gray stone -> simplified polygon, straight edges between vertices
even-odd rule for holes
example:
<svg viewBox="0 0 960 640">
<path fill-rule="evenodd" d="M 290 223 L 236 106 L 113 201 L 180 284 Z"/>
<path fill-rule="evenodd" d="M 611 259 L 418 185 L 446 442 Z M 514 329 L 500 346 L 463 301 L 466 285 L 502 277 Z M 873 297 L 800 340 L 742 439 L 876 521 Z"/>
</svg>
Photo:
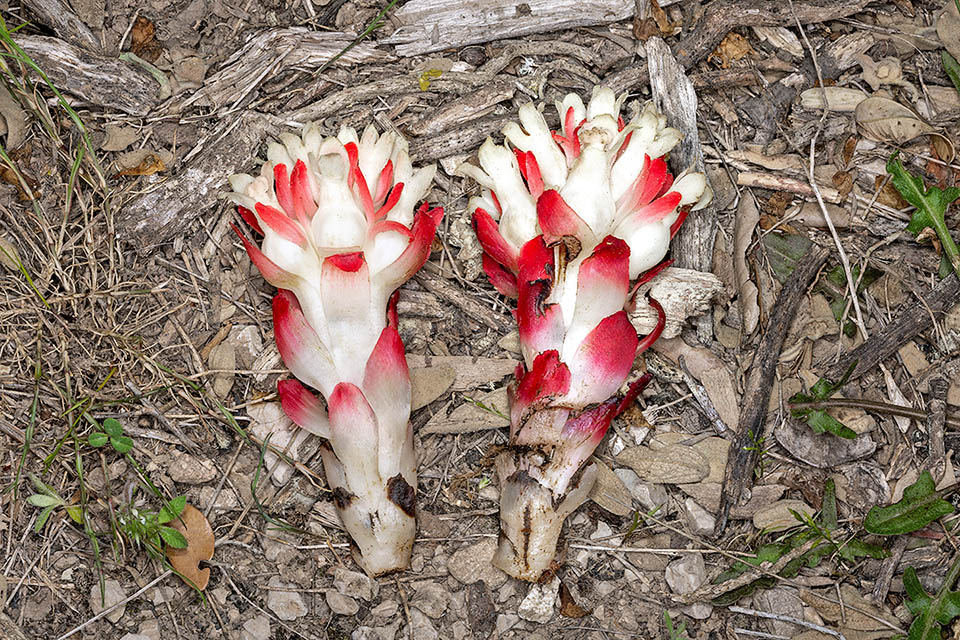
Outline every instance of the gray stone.
<svg viewBox="0 0 960 640">
<path fill-rule="evenodd" d="M 706 572 L 703 558 L 700 553 L 689 553 L 678 559 L 671 562 L 665 570 L 665 578 L 668 585 L 673 592 L 681 595 L 691 593 L 701 586 L 706 581 Z"/>
<path fill-rule="evenodd" d="M 630 469 L 622 468 L 613 470 L 628 489 L 633 497 L 647 510 L 652 510 L 666 504 L 668 498 L 667 493 L 662 484 L 651 483 L 642 481 L 636 473 Z"/>
<path fill-rule="evenodd" d="M 412 640 L 439 640 L 439 634 L 428 617 L 423 612 L 416 608 L 410 608 L 410 636 Z"/>
<path fill-rule="evenodd" d="M 560 583 L 559 578 L 555 576 L 552 580 L 545 584 L 533 584 L 519 606 L 517 612 L 520 618 L 536 623 L 545 624 L 553 617 L 555 604 Z"/>
<path fill-rule="evenodd" d="M 713 606 L 705 602 L 698 602 L 681 608 L 681 611 L 690 618 L 698 620 L 704 620 L 710 617 L 713 610 Z"/>
<path fill-rule="evenodd" d="M 515 626 L 520 622 L 520 618 L 517 614 L 507 613 L 505 614 L 498 614 L 496 622 L 496 631 L 498 635 L 501 635 Z"/>
<path fill-rule="evenodd" d="M 218 471 L 212 462 L 207 459 L 201 459 L 186 453 L 173 451 L 173 457 L 166 470 L 170 478 L 175 482 L 193 485 L 203 484 L 211 481 L 217 477 Z"/>
<path fill-rule="evenodd" d="M 379 594 L 379 584 L 370 578 L 365 574 L 349 570 L 344 567 L 338 566 L 332 570 L 334 578 L 333 583 L 338 592 L 346 596 L 353 598 L 359 598 L 368 602 Z"/>
<path fill-rule="evenodd" d="M 760 610 L 788 616 L 802 620 L 804 619 L 804 604 L 795 590 L 782 587 L 776 587 L 771 589 L 758 591 L 753 595 L 754 608 Z M 773 634 L 791 637 L 798 635 L 802 630 L 799 626 L 788 622 L 773 620 L 766 620 L 769 631 Z"/>
<path fill-rule="evenodd" d="M 498 543 L 492 539 L 485 539 L 479 542 L 461 548 L 450 557 L 447 564 L 449 572 L 462 584 L 467 585 L 480 580 L 484 582 L 492 589 L 497 589 L 507 581 L 507 574 L 492 565 L 492 559 Z"/>
<path fill-rule="evenodd" d="M 275 576 L 268 583 L 270 590 L 267 597 L 267 605 L 277 616 L 281 621 L 292 621 L 307 614 L 308 609 L 300 593 L 293 590 L 295 586 L 290 583 L 283 582 L 279 577 Z"/>
<path fill-rule="evenodd" d="M 259 615 L 245 622 L 243 626 L 243 640 L 269 640 L 270 636 L 270 619 L 265 615 Z"/>
<path fill-rule="evenodd" d="M 449 593 L 444 587 L 434 582 L 424 582 L 413 585 L 415 592 L 410 604 L 418 609 L 431 618 L 438 618 L 442 616 L 448 607 L 449 599 Z"/>
<path fill-rule="evenodd" d="M 126 594 L 119 582 L 113 579 L 106 579 L 104 585 L 104 591 L 102 599 L 101 594 L 99 581 L 94 581 L 90 591 L 89 603 L 95 615 L 121 602 L 126 598 Z M 105 618 L 116 624 L 121 619 L 125 612 L 125 604 L 110 612 Z"/>
<path fill-rule="evenodd" d="M 386 620 L 394 616 L 399 611 L 399 606 L 397 602 L 393 600 L 386 600 L 371 609 L 371 615 L 381 619 Z"/>
<path fill-rule="evenodd" d="M 339 615 L 355 615 L 359 609 L 359 605 L 355 599 L 349 596 L 343 595 L 334 589 L 329 589 L 325 591 L 325 599 L 332 612 Z"/>
<path fill-rule="evenodd" d="M 683 502 L 681 506 L 681 516 L 687 526 L 693 534 L 701 536 L 713 534 L 715 526 L 715 517 L 708 512 L 693 499 L 688 497 Z"/>
</svg>

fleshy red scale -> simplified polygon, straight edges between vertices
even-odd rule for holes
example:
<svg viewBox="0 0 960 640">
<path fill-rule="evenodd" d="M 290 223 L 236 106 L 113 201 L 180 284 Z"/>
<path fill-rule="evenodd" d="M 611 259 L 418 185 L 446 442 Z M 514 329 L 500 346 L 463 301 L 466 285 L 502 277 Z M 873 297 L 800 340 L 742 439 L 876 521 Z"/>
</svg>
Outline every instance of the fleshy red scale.
<svg viewBox="0 0 960 640">
<path fill-rule="evenodd" d="M 486 253 L 482 253 L 482 267 L 488 278 L 497 291 L 506 297 L 516 299 L 518 296 L 518 287 L 516 275 L 501 264 L 492 258 Z"/>
<path fill-rule="evenodd" d="M 296 217 L 304 226 L 309 226 L 309 223 L 316 211 L 316 204 L 313 198 L 310 187 L 307 166 L 302 160 L 297 160 L 291 175 L 290 181 L 293 204 Z"/>
<path fill-rule="evenodd" d="M 350 252 L 352 253 L 336 254 L 327 257 L 324 262 L 329 262 L 338 269 L 345 272 L 352 273 L 356 272 L 364 266 L 365 260 L 362 252 Z"/>
<path fill-rule="evenodd" d="M 265 279 L 275 286 L 292 286 L 298 278 L 280 267 L 262 252 L 258 246 L 246 238 L 246 236 L 234 225 L 230 225 L 240 238 L 249 257 Z"/>
<path fill-rule="evenodd" d="M 258 202 L 255 206 L 257 214 L 262 222 L 283 238 L 302 247 L 307 246 L 306 238 L 298 225 L 281 211 L 270 206 Z"/>
<path fill-rule="evenodd" d="M 521 425 L 524 412 L 532 405 L 539 404 L 564 395 L 568 392 L 570 383 L 570 372 L 566 364 L 562 363 L 556 350 L 549 350 L 540 354 L 536 357 L 530 370 L 519 376 L 510 408 L 512 425 Z"/>
<path fill-rule="evenodd" d="M 401 182 L 396 184 L 390 192 L 385 202 L 376 212 L 374 216 L 374 220 L 380 220 L 387 216 L 400 199 L 404 188 L 404 183 Z"/>
<path fill-rule="evenodd" d="M 602 402 L 614 394 L 626 378 L 633 364 L 639 340 L 635 329 L 629 320 L 625 311 L 620 311 L 604 319 L 592 330 L 578 347 L 574 355 L 569 361 L 578 388 L 572 389 L 571 393 L 576 394 L 579 402 L 585 403 Z"/>
<path fill-rule="evenodd" d="M 282 163 L 276 163 L 273 170 L 274 176 L 274 189 L 278 202 L 285 213 L 290 217 L 295 216 L 291 187 L 286 165 Z"/>
<path fill-rule="evenodd" d="M 519 272 L 517 249 L 508 243 L 500 233 L 498 225 L 486 210 L 478 207 L 472 217 L 472 226 L 484 252 L 511 272 L 515 273 Z"/>
<path fill-rule="evenodd" d="M 373 197 L 374 203 L 382 202 L 393 186 L 393 177 L 394 169 L 392 160 L 388 160 L 378 177 L 376 193 Z"/>
<path fill-rule="evenodd" d="M 315 395 L 295 379 L 288 379 L 277 382 L 277 389 L 283 411 L 294 423 L 310 432 L 323 437 L 329 438 L 329 427 L 325 408 Z"/>
<path fill-rule="evenodd" d="M 539 225 L 548 244 L 554 242 L 564 236 L 574 236 L 584 243 L 590 243 L 594 237 L 593 232 L 577 213 L 566 203 L 558 191 L 551 189 L 545 191 L 537 201 L 537 213 Z"/>
<path fill-rule="evenodd" d="M 650 305 L 657 313 L 658 318 L 657 323 L 653 331 L 649 334 L 639 341 L 637 348 L 638 353 L 642 352 L 649 348 L 660 336 L 664 329 L 666 321 L 666 316 L 663 308 L 657 300 L 648 296 L 648 301 Z"/>
<path fill-rule="evenodd" d="M 258 233 L 262 236 L 264 233 L 256 216 L 253 212 L 246 208 L 241 206 L 237 206 L 238 213 L 245 222 Z"/>
</svg>

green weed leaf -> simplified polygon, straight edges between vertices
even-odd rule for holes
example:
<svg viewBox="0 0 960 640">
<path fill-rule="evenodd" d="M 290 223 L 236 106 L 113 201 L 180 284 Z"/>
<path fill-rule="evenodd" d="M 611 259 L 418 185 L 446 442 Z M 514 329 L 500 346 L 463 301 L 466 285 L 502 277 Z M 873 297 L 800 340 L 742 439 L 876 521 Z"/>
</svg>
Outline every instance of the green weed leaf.
<svg viewBox="0 0 960 640">
<path fill-rule="evenodd" d="M 943 65 L 945 71 L 953 83 L 957 91 L 960 92 L 960 63 L 948 52 L 945 50 L 941 52 L 941 58 Z"/>
<path fill-rule="evenodd" d="M 794 418 L 802 419 L 817 433 L 827 432 L 846 439 L 855 439 L 858 434 L 832 417 L 823 409 L 805 407 L 792 409 L 791 414 Z M 809 394 L 799 393 L 795 394 L 787 401 L 792 404 L 807 403 L 813 403 L 828 399 L 844 386 L 858 363 L 854 361 L 848 368 L 840 380 L 835 383 L 826 378 L 819 379 L 811 388 Z"/>
<path fill-rule="evenodd" d="M 81 505 L 72 505 L 70 506 L 66 506 L 65 510 L 68 515 L 75 523 L 79 524 L 83 524 L 83 509 Z"/>
<path fill-rule="evenodd" d="M 43 509 L 38 517 L 34 527 L 34 532 L 39 533 L 43 528 L 56 506 L 49 506 Z"/>
<path fill-rule="evenodd" d="M 119 437 L 111 437 L 110 440 L 112 446 L 118 453 L 125 454 L 132 450 L 133 446 L 133 442 L 131 438 L 127 436 L 121 436 Z"/>
<path fill-rule="evenodd" d="M 62 504 L 62 500 L 58 497 L 39 494 L 33 494 L 26 499 L 28 503 L 34 506 L 44 508 Z"/>
<path fill-rule="evenodd" d="M 901 500 L 886 507 L 873 507 L 864 520 L 863 526 L 870 533 L 880 535 L 895 535 L 913 532 L 923 528 L 943 516 L 953 513 L 954 509 L 950 503 L 942 499 L 941 494 L 935 490 L 935 484 L 929 472 L 925 471 L 920 476 L 917 481 L 906 489 Z"/>
<path fill-rule="evenodd" d="M 960 198 L 960 187 L 950 187 L 944 190 L 934 186 L 926 187 L 919 176 L 915 176 L 906 170 L 898 158 L 898 152 L 894 152 L 887 163 L 886 170 L 891 175 L 892 183 L 903 198 L 917 209 L 914 213 L 907 227 L 908 231 L 916 236 L 928 228 L 936 232 L 941 244 L 944 254 L 948 259 L 956 274 L 960 278 L 960 251 L 951 236 L 945 220 L 946 210 L 949 204 Z"/>
<path fill-rule="evenodd" d="M 109 438 L 107 434 L 102 432 L 95 431 L 90 434 L 88 438 L 88 441 L 90 445 L 96 448 L 100 448 L 107 444 Z"/>
<path fill-rule="evenodd" d="M 162 508 L 158 515 L 158 521 L 160 524 L 164 524 L 180 516 L 186 505 L 186 496 L 180 496 L 169 501 L 169 503 Z"/>
<path fill-rule="evenodd" d="M 188 545 L 186 538 L 177 530 L 171 527 L 164 526 L 159 529 L 160 535 L 165 543 L 172 548 L 181 549 L 186 548 Z"/>
<path fill-rule="evenodd" d="M 915 617 L 909 629 L 908 640 L 941 640 L 942 636 L 941 625 L 949 625 L 952 620 L 960 615 L 960 592 L 950 591 L 946 582 L 935 597 L 930 597 L 920 583 L 913 567 L 907 567 L 904 572 L 903 581 L 908 598 L 905 605 Z"/>
<path fill-rule="evenodd" d="M 113 418 L 105 419 L 102 424 L 105 432 L 112 438 L 120 438 L 123 434 L 123 428 L 121 423 L 117 420 Z"/>
</svg>

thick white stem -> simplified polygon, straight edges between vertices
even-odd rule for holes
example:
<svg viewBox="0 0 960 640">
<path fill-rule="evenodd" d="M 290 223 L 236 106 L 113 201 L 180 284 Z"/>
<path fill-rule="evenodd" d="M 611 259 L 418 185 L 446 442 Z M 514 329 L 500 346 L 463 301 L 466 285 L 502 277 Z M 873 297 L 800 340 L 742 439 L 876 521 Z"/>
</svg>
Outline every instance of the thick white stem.
<svg viewBox="0 0 960 640">
<path fill-rule="evenodd" d="M 532 451 L 527 447 L 516 447 L 500 453 L 496 461 L 501 490 L 500 531 L 499 544 L 492 563 L 515 578 L 533 582 L 540 580 L 544 573 L 560 566 L 562 559 L 556 559 L 558 544 L 565 518 L 585 501 L 596 480 L 596 465 L 589 465 L 579 477 L 570 483 L 565 493 L 559 494 L 536 478 L 550 463 L 540 452 Z"/>
<path fill-rule="evenodd" d="M 357 488 L 356 493 L 347 487 L 340 462 L 326 442 L 321 449 L 327 480 L 333 490 L 334 505 L 351 539 L 351 548 L 356 562 L 371 578 L 405 570 L 409 567 L 416 532 L 415 509 L 415 488 L 406 479 L 412 477 L 414 485 L 416 481 L 415 469 L 405 469 L 403 475 L 399 474 L 382 482 L 378 478 Z"/>
</svg>

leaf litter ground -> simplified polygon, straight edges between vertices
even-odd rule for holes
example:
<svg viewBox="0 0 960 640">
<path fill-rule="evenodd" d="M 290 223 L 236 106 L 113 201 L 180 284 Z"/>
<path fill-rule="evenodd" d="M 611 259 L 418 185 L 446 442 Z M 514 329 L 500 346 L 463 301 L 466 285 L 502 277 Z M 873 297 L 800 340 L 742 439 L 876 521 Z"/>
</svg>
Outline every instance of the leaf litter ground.
<svg viewBox="0 0 960 640">
<path fill-rule="evenodd" d="M 43 14 L 43 1 L 6 26 L 34 21 L 17 35 L 91 135 L 88 150 L 71 115 L 44 82 L 35 92 L 18 64 L 8 63 L 11 100 L 0 104 L 6 130 L 0 199 L 3 332 L 0 397 L 2 595 L 1 631 L 11 637 L 119 637 L 134 633 L 151 638 L 463 638 L 756 637 L 884 637 L 951 627 L 956 609 L 951 493 L 937 491 L 955 484 L 960 322 L 949 278 L 938 284 L 941 244 L 921 244 L 905 231 L 912 215 L 885 171 L 894 148 L 909 172 L 947 193 L 960 175 L 946 143 L 911 131 L 933 131 L 954 145 L 960 105 L 941 47 L 957 20 L 942 3 L 794 3 L 794 13 L 746 27 L 716 2 L 667 7 L 642 17 L 560 30 L 537 24 L 531 36 L 465 45 L 408 58 L 364 44 L 320 75 L 316 67 L 352 40 L 349 36 L 299 65 L 277 56 L 291 46 L 310 53 L 293 26 L 361 33 L 383 7 L 335 0 L 329 4 L 255 2 L 236 12 L 207 2 L 73 4 L 81 21 L 65 27 Z M 656 375 L 643 403 L 617 422 L 597 455 L 605 469 L 593 498 L 568 524 L 567 566 L 545 585 L 516 584 L 488 565 L 497 530 L 497 490 L 489 454 L 504 441 L 505 388 L 516 356 L 512 320 L 479 269 L 479 250 L 469 230 L 465 184 L 448 173 L 531 98 L 548 101 L 603 81 L 646 99 L 650 70 L 636 54 L 639 36 L 665 35 L 698 92 L 700 133 L 720 221 L 710 271 L 720 278 L 705 321 L 693 321 L 639 365 Z M 283 368 L 271 340 L 270 293 L 227 230 L 235 214 L 215 198 L 229 172 L 250 170 L 264 137 L 296 113 L 322 120 L 328 131 L 369 121 L 410 132 L 415 157 L 442 162 L 433 200 L 448 210 L 431 262 L 401 293 L 399 312 L 419 394 L 413 419 L 419 434 L 420 533 L 411 572 L 374 582 L 356 572 L 315 460 L 317 442 L 297 435 L 271 403 Z M 816 245 L 831 249 L 823 277 L 807 284 L 785 333 L 763 430 L 748 435 L 754 465 L 749 499 L 732 506 L 723 536 L 712 537 L 723 501 L 724 471 L 736 466 L 728 444 L 751 397 L 744 384 L 785 280 Z M 203 598 L 113 524 L 132 511 L 166 520 L 184 499 L 207 514 L 216 542 Z M 90 56 L 129 52 L 158 69 L 166 84 L 140 96 L 122 76 L 95 78 L 75 69 L 68 51 L 56 57 L 37 35 L 54 35 Z M 848 440 L 817 433 L 790 415 L 787 399 L 843 377 L 843 356 L 862 343 L 869 348 L 848 383 L 817 409 L 855 434 Z M 863 114 L 864 82 L 888 101 Z M 853 305 L 836 241 L 847 254 L 858 300 Z M 892 324 L 898 338 L 876 350 L 869 338 Z M 928 317 L 898 326 L 898 313 L 912 306 Z M 956 208 L 949 208 L 945 225 L 956 239 Z M 178 202 L 177 216 L 164 222 L 165 202 Z M 722 584 L 713 580 L 733 568 L 740 573 Z M 402 16 L 373 34 L 386 38 Z M 213 175 L 205 190 L 188 180 Z M 808 179 L 812 138 L 815 188 Z M 874 532 L 876 520 L 898 528 Z"/>
</svg>

